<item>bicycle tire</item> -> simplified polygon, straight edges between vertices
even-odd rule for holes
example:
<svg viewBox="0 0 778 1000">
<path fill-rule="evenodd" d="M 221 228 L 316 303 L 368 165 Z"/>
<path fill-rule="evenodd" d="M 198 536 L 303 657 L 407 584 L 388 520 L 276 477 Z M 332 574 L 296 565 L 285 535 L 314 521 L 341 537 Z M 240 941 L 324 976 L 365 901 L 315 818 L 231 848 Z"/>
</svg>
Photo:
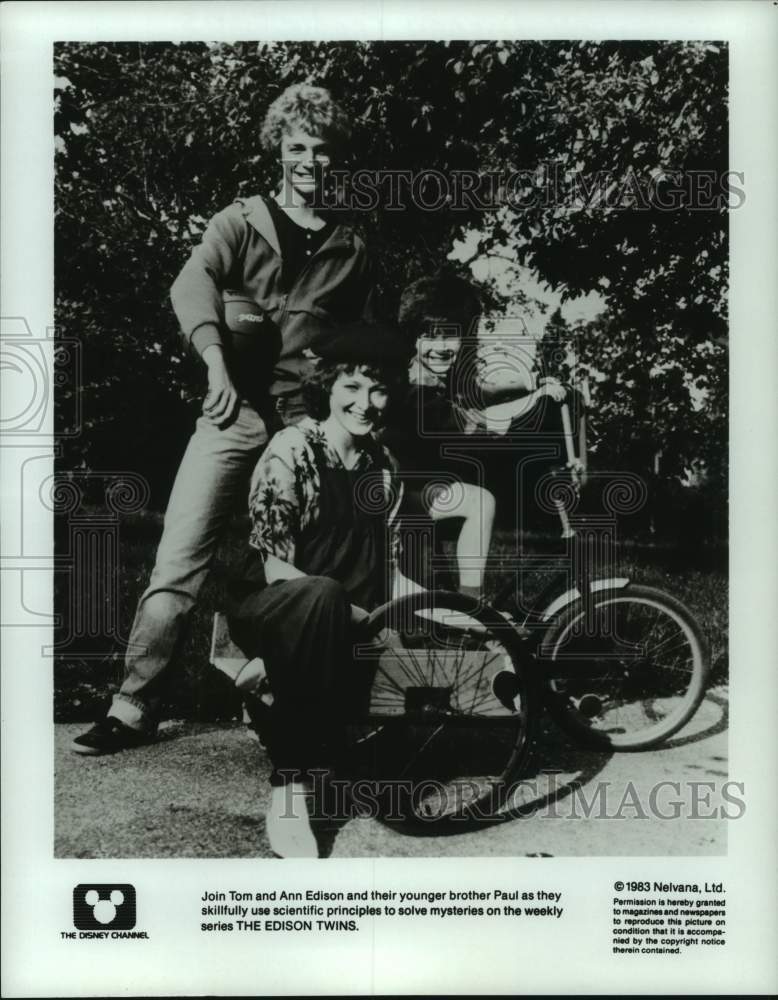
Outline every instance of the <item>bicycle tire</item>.
<svg viewBox="0 0 778 1000">
<path fill-rule="evenodd" d="M 655 588 L 631 584 L 621 589 L 594 593 L 594 628 L 587 628 L 585 609 L 580 599 L 562 612 L 542 641 L 538 655 L 545 677 L 547 706 L 555 722 L 579 743 L 597 749 L 635 751 L 654 748 L 682 728 L 695 713 L 704 696 L 710 665 L 709 644 L 691 612 L 681 601 Z"/>
<path fill-rule="evenodd" d="M 435 590 L 395 600 L 374 611 L 366 625 L 358 654 L 374 661 L 362 711 L 350 726 L 353 774 L 374 783 L 383 818 L 414 823 L 491 817 L 504 803 L 527 763 L 532 741 L 532 722 L 538 717 L 539 693 L 514 627 L 491 608 L 459 594 Z M 500 702 L 491 689 L 492 676 L 503 670 L 512 671 L 510 705 Z M 387 790 L 394 796 L 387 802 Z"/>
</svg>

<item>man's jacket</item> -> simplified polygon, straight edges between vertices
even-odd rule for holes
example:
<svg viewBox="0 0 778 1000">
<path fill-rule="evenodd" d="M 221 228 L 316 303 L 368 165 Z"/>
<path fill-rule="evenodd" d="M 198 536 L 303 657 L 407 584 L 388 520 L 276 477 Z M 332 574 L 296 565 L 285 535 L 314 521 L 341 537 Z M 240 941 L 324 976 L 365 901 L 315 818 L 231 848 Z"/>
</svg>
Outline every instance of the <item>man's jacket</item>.
<svg viewBox="0 0 778 1000">
<path fill-rule="evenodd" d="M 281 289 L 282 261 L 278 236 L 267 205 L 261 195 L 236 202 L 214 216 L 171 288 L 171 302 L 185 337 L 200 354 L 211 344 L 224 344 L 224 307 L 222 293 L 227 289 L 239 289 L 259 306 L 281 335 L 280 349 L 273 372 L 235 372 L 241 382 L 266 387 L 276 396 L 299 391 L 300 377 L 312 366 L 304 351 L 315 351 L 318 340 L 328 336 L 334 326 L 361 318 L 364 313 L 370 286 L 368 262 L 364 245 L 349 226 L 338 225 L 299 275 L 287 295 Z M 263 337 L 263 323 L 257 323 L 257 337 Z"/>
</svg>

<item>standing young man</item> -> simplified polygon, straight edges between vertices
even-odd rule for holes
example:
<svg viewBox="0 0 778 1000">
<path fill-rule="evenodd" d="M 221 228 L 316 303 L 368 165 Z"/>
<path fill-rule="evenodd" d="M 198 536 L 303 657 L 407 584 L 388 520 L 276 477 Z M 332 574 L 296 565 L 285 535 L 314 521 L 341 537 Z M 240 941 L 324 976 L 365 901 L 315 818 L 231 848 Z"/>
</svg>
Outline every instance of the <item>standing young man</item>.
<svg viewBox="0 0 778 1000">
<path fill-rule="evenodd" d="M 300 384 L 312 364 L 306 354 L 328 339 L 338 326 L 362 315 L 370 287 L 365 247 L 349 226 L 334 223 L 321 208 L 326 171 L 350 138 L 347 115 L 323 88 L 300 84 L 287 88 L 269 108 L 261 133 L 262 146 L 281 161 L 280 189 L 272 196 L 239 200 L 213 217 L 204 235 L 172 286 L 171 299 L 184 336 L 202 358 L 208 372 L 208 389 L 198 421 L 176 477 L 150 582 L 139 602 L 126 656 L 125 679 L 106 717 L 73 741 L 72 749 L 84 755 L 111 753 L 147 742 L 155 737 L 163 683 L 187 618 L 207 576 L 221 533 L 237 501 L 247 497 L 251 473 L 271 432 L 304 416 Z"/>
</svg>

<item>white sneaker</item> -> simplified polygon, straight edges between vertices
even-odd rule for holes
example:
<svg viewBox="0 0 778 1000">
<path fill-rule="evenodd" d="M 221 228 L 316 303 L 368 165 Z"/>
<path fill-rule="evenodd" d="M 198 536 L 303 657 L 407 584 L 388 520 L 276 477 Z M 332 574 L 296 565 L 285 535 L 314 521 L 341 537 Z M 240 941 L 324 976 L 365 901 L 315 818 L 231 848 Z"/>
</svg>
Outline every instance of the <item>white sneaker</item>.
<svg viewBox="0 0 778 1000">
<path fill-rule="evenodd" d="M 307 794 L 306 786 L 300 783 L 290 783 L 286 785 L 272 788 L 270 803 L 266 813 L 265 821 L 267 836 L 272 850 L 279 858 L 318 858 L 318 846 L 312 831 L 306 800 Z"/>
</svg>

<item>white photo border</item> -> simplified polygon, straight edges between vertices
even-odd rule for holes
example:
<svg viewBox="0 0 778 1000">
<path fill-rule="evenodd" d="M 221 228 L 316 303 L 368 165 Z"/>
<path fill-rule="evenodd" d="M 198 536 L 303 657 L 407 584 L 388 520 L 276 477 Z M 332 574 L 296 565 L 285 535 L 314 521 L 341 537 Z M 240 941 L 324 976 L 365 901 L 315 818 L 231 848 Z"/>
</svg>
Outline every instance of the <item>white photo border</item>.
<svg viewBox="0 0 778 1000">
<path fill-rule="evenodd" d="M 53 856 L 52 665 L 39 654 L 50 641 L 46 628 L 6 626 L 2 632 L 3 993 L 15 996 L 168 995 L 192 993 L 223 995 L 422 993 L 639 992 L 647 981 L 656 993 L 738 993 L 775 991 L 774 941 L 778 938 L 776 895 L 776 725 L 778 698 L 772 625 L 778 604 L 774 441 L 778 419 L 776 203 L 778 72 L 775 4 L 724 2 L 428 3 L 287 1 L 252 3 L 18 3 L 2 7 L 2 23 L 2 317 L 26 320 L 31 336 L 41 339 L 53 328 L 53 221 L 52 44 L 60 41 L 236 39 L 604 38 L 717 39 L 729 43 L 731 168 L 745 173 L 746 203 L 731 215 L 731 682 L 730 777 L 746 783 L 746 815 L 730 827 L 728 857 L 680 859 L 389 859 L 313 862 L 55 860 Z M 352 936 L 205 939 L 181 910 L 207 888 L 287 886 L 496 887 L 507 881 L 563 888 L 573 921 L 565 930 L 502 922 L 383 922 Z M 728 944 L 718 952 L 646 960 L 610 955 L 610 885 L 629 875 L 724 881 L 729 892 Z M 69 925 L 72 887 L 87 880 L 134 883 L 142 897 L 149 942 L 73 943 L 59 937 Z M 20 550 L 21 509 L 42 561 L 53 547 L 50 514 L 15 487 L 21 457 L 35 453 L 25 442 L 2 450 L 3 569 L 12 569 Z M 4 572 L 3 621 L 13 621 L 24 592 Z M 51 604 L 51 588 L 37 574 L 34 606 Z M 52 453 L 49 424 L 39 454 Z"/>
</svg>

